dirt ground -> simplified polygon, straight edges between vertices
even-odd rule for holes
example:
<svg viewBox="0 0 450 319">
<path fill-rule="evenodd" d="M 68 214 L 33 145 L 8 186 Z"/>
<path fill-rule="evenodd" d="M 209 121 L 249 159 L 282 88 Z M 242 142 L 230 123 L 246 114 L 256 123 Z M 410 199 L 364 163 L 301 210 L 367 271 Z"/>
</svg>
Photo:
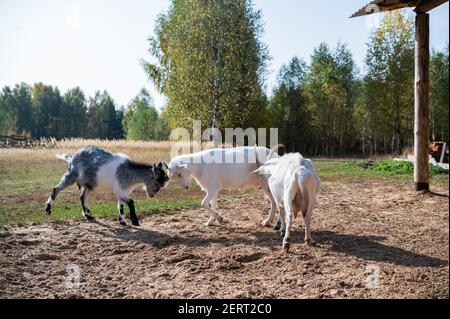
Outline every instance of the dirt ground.
<svg viewBox="0 0 450 319">
<path fill-rule="evenodd" d="M 376 181 L 362 181 L 321 188 L 312 223 L 312 235 L 317 242 L 316 246 L 303 245 L 304 228 L 301 217 L 295 221 L 290 254 L 282 253 L 280 235 L 270 228 L 259 226 L 270 205 L 261 192 L 236 197 L 225 193 L 219 203 L 228 224 L 206 228 L 207 214 L 202 208 L 141 217 L 141 227 L 122 227 L 113 219 L 101 219 L 95 222 L 79 220 L 12 228 L 0 233 L 0 298 L 334 298 L 449 298 L 449 226 L 448 189 L 436 190 L 445 195 L 429 194 L 416 195 L 408 185 Z M 70 277 L 67 267 L 72 264 L 79 268 L 80 288 L 67 288 L 66 283 Z"/>
</svg>

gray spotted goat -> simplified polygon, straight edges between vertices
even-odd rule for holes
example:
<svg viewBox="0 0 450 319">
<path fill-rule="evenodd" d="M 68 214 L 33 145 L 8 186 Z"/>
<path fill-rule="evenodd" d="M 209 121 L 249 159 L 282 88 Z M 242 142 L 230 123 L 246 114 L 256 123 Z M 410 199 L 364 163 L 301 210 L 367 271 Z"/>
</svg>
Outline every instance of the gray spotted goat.
<svg viewBox="0 0 450 319">
<path fill-rule="evenodd" d="M 113 154 L 96 147 L 85 147 L 72 154 L 68 154 L 58 155 L 57 158 L 68 162 L 68 170 L 54 189 L 46 204 L 45 210 L 47 214 L 51 214 L 52 203 L 60 192 L 64 189 L 76 183 L 80 189 L 83 189 L 80 197 L 83 215 L 88 220 L 92 220 L 93 217 L 87 203 L 87 197 L 90 192 L 95 191 L 107 192 L 111 191 L 115 193 L 118 199 L 118 220 L 121 225 L 126 225 L 124 215 L 124 203 L 128 205 L 130 212 L 130 218 L 134 226 L 139 226 L 139 221 L 135 211 L 134 202 L 128 195 L 140 184 L 145 184 L 145 186 L 148 197 L 154 197 L 160 189 L 167 186 L 169 179 L 166 172 L 167 166 L 163 161 L 156 165 L 148 165 L 135 162 L 122 153 Z"/>
</svg>

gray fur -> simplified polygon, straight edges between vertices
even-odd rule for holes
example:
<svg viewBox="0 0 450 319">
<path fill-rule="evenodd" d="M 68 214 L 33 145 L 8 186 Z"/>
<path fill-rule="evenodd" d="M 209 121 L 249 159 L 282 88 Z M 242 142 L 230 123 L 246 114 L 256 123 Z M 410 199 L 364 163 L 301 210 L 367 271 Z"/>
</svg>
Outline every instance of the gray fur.
<svg viewBox="0 0 450 319">
<path fill-rule="evenodd" d="M 116 177 L 119 182 L 120 186 L 124 189 L 128 189 L 136 184 L 143 183 L 152 191 L 152 194 L 156 193 L 160 187 L 156 178 L 154 166 L 150 165 L 142 164 L 129 160 L 126 160 L 125 162 L 118 166 L 116 173 Z"/>
<path fill-rule="evenodd" d="M 113 154 L 102 149 L 90 146 L 83 148 L 72 154 L 68 154 L 57 156 L 58 158 L 68 162 L 68 170 L 59 183 L 54 189 L 46 205 L 46 212 L 50 215 L 52 203 L 56 198 L 59 192 L 75 183 L 84 190 L 80 198 L 83 214 L 88 219 L 93 219 L 90 211 L 87 205 L 87 194 L 96 188 L 98 173 L 101 167 L 122 156 Z M 128 191 L 138 184 L 145 183 L 147 190 L 147 196 L 154 197 L 161 187 L 164 187 L 168 181 L 168 177 L 163 168 L 164 163 L 159 163 L 159 166 L 142 164 L 133 161 L 125 157 L 125 161 L 119 165 L 114 173 L 116 178 L 122 190 L 116 190 L 119 202 L 119 221 L 122 225 L 125 224 L 123 217 L 123 203 L 127 204 L 130 210 L 130 216 L 134 225 L 139 225 L 138 219 L 135 213 L 134 202 L 128 195 Z"/>
<path fill-rule="evenodd" d="M 72 155 L 69 159 L 69 167 L 68 171 L 76 175 L 76 182 L 80 185 L 89 189 L 90 190 L 94 190 L 97 184 L 97 173 L 100 167 L 114 160 L 114 155 L 102 149 L 90 146 L 81 149 Z"/>
</svg>

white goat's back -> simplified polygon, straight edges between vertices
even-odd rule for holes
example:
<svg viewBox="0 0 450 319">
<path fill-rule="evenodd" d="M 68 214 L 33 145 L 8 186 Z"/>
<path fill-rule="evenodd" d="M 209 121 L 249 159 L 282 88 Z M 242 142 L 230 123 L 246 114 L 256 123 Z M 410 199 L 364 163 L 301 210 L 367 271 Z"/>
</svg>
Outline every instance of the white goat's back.
<svg viewBox="0 0 450 319">
<path fill-rule="evenodd" d="M 214 184 L 221 189 L 225 189 L 232 190 L 253 188 L 259 185 L 258 178 L 250 173 L 257 168 L 256 161 L 252 147 L 237 147 L 239 148 L 219 149 L 215 149 L 211 150 L 221 161 L 208 164 L 202 167 L 204 172 L 202 178 L 197 180 L 202 183 L 210 183 Z M 262 147 L 257 147 L 258 157 L 261 161 L 265 161 L 270 151 L 266 148 Z"/>
<path fill-rule="evenodd" d="M 305 159 L 298 153 L 291 153 L 267 162 L 258 170 L 263 176 L 267 176 L 269 187 L 276 201 L 283 207 L 286 193 L 290 193 L 294 197 L 298 190 L 300 198 L 303 202 L 302 206 L 312 200 L 316 195 L 320 181 L 314 168 L 311 161 L 309 159 Z"/>
<path fill-rule="evenodd" d="M 223 149 L 219 148 L 206 150 L 196 153 L 188 155 L 183 155 L 173 158 L 169 165 L 169 169 L 175 169 L 177 166 L 186 165 L 200 186 L 205 190 L 219 189 L 235 190 L 253 188 L 259 186 L 258 178 L 252 172 L 257 169 L 256 159 L 254 155 L 254 147 L 239 147 L 235 148 L 227 148 Z M 266 160 L 271 150 L 264 147 L 257 147 L 258 159 L 262 162 Z M 279 156 L 274 153 L 274 157 Z"/>
</svg>

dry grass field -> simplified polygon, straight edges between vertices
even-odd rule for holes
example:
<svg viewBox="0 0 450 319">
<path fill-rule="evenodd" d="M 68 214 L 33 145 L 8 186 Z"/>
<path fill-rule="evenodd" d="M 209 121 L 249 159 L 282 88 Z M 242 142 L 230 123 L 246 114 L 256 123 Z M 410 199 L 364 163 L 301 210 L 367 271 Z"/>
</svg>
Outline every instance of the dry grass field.
<svg viewBox="0 0 450 319">
<path fill-rule="evenodd" d="M 345 160 L 315 159 L 314 163 L 322 180 L 322 184 L 313 217 L 312 234 L 317 242 L 316 247 L 302 244 L 304 230 L 301 218 L 295 221 L 291 253 L 282 253 L 280 236 L 270 228 L 261 228 L 260 223 L 270 207 L 261 191 L 237 192 L 223 192 L 218 204 L 229 222 L 225 225 L 206 227 L 207 213 L 198 206 L 203 193 L 195 186 L 187 191 L 174 181 L 150 201 L 139 189 L 133 194 L 142 223 L 140 227 L 121 227 L 116 220 L 116 202 L 111 194 L 96 194 L 90 201 L 96 222 L 87 222 L 81 218 L 78 189 L 74 186 L 61 193 L 54 205 L 54 215 L 46 216 L 43 212 L 44 204 L 52 189 L 66 169 L 66 164 L 53 157 L 58 153 L 71 152 L 85 145 L 97 145 L 115 152 L 123 152 L 140 161 L 150 163 L 169 159 L 170 143 L 72 140 L 61 142 L 56 149 L 0 149 L 0 298 L 297 298 L 449 298 L 449 292 L 449 239 L 448 174 L 432 177 L 432 194 L 416 194 L 412 189 L 411 176 L 387 176 L 347 165 Z M 76 265 L 80 271 L 80 288 L 66 287 L 68 265 Z"/>
</svg>

